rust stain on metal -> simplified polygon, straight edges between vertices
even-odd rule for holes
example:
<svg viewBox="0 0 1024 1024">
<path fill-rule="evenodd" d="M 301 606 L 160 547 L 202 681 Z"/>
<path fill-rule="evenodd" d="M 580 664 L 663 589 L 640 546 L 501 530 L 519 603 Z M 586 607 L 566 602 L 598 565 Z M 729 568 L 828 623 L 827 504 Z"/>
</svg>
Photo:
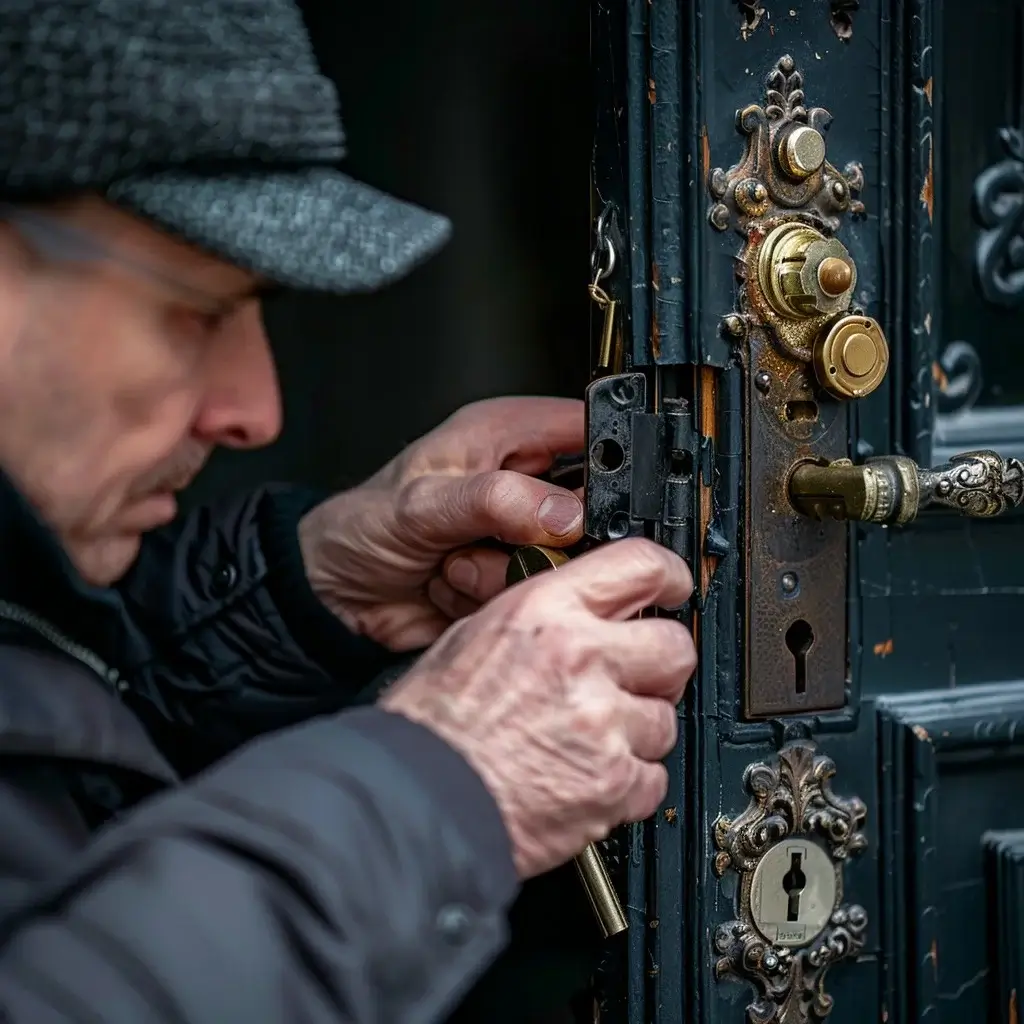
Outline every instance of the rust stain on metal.
<svg viewBox="0 0 1024 1024">
<path fill-rule="evenodd" d="M 678 812 L 676 807 L 669 807 L 664 810 L 664 819 L 670 824 L 676 823 L 678 816 Z"/>
<path fill-rule="evenodd" d="M 653 105 L 657 102 L 656 85 L 654 78 L 649 78 L 648 83 L 648 99 L 650 104 Z"/>
<path fill-rule="evenodd" d="M 699 432 L 700 436 L 709 438 L 714 444 L 717 440 L 717 375 L 714 367 L 702 366 L 698 368 L 698 392 L 700 396 L 700 417 Z M 697 537 L 703 540 L 712 518 L 713 508 L 713 481 L 708 483 L 698 476 L 700 521 L 698 525 Z M 700 563 L 700 591 L 702 599 L 706 596 L 719 560 L 712 556 L 705 556 Z"/>
<path fill-rule="evenodd" d="M 929 218 L 929 223 L 933 222 L 934 208 L 934 157 L 932 141 L 929 138 L 928 165 L 925 180 L 922 186 L 920 194 L 920 200 L 927 210 Z"/>
<path fill-rule="evenodd" d="M 894 645 L 892 637 L 874 645 L 873 651 L 876 656 L 885 657 L 893 653 Z"/>
<path fill-rule="evenodd" d="M 1017 1002 L 1017 994 L 1016 989 L 1012 989 L 1010 994 L 1007 1018 L 1009 1024 L 1019 1024 Z"/>
<path fill-rule="evenodd" d="M 654 307 L 651 312 L 650 334 L 651 336 L 651 348 L 655 361 L 660 358 L 661 351 L 660 344 L 660 329 L 657 317 L 657 303 L 655 302 Z M 656 296 L 660 290 L 660 269 L 657 264 L 652 263 L 651 272 L 651 287 Z"/>
<path fill-rule="evenodd" d="M 933 79 L 930 77 L 926 82 L 923 88 L 923 91 L 930 105 L 933 105 Z"/>
<path fill-rule="evenodd" d="M 928 957 L 932 962 L 933 972 L 936 979 L 938 978 L 937 951 L 937 941 L 934 937 L 929 950 Z"/>
<path fill-rule="evenodd" d="M 930 742 L 930 736 L 926 729 L 920 725 L 916 725 L 911 728 L 913 733 L 917 739 L 923 742 Z"/>
<path fill-rule="evenodd" d="M 933 362 L 932 367 L 932 373 L 933 379 L 941 392 L 945 393 L 948 389 L 948 377 L 938 362 Z"/>
<path fill-rule="evenodd" d="M 707 126 L 703 125 L 700 132 L 701 142 L 701 162 L 702 180 L 707 181 L 710 173 L 711 156 L 710 155 L 710 147 Z"/>
</svg>

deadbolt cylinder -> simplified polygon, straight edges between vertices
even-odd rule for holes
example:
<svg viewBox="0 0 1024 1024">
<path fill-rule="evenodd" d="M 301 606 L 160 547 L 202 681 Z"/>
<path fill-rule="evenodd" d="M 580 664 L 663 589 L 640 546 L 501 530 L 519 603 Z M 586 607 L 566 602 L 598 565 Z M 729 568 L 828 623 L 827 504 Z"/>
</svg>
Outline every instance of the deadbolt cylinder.
<svg viewBox="0 0 1024 1024">
<path fill-rule="evenodd" d="M 858 316 L 846 316 L 834 323 L 818 337 L 813 348 L 813 367 L 819 383 L 826 392 L 839 399 L 855 399 L 864 397 L 874 391 L 884 379 L 889 363 L 889 352 L 886 339 L 879 324 L 873 318 Z"/>
<path fill-rule="evenodd" d="M 790 319 L 804 320 L 846 311 L 857 280 L 856 266 L 848 251 L 837 239 L 828 238 L 814 228 L 802 223 L 788 223 L 775 228 L 762 244 L 758 260 L 758 281 L 765 297 L 777 314 Z"/>
</svg>

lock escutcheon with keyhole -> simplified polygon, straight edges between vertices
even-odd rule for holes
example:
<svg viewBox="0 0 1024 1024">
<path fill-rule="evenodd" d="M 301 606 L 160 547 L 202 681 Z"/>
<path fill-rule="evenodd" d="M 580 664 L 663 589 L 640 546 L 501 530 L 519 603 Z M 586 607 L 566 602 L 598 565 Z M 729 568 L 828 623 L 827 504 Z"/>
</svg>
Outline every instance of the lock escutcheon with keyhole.
<svg viewBox="0 0 1024 1024">
<path fill-rule="evenodd" d="M 759 932 L 769 941 L 783 947 L 794 948 L 803 946 L 810 942 L 826 927 L 836 906 L 838 891 L 835 867 L 827 852 L 816 842 L 809 839 L 793 837 L 777 844 L 766 852 L 757 865 L 751 881 L 750 904 L 752 919 Z"/>
</svg>

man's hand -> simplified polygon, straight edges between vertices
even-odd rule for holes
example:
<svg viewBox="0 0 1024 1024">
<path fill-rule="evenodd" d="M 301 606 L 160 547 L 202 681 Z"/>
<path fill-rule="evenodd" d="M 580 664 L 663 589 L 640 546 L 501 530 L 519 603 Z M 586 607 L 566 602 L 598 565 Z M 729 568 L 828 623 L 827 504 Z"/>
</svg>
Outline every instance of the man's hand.
<svg viewBox="0 0 1024 1024">
<path fill-rule="evenodd" d="M 317 596 L 350 628 L 398 652 L 429 646 L 455 620 L 470 614 L 504 588 L 508 556 L 492 548 L 473 546 L 482 539 L 495 538 L 510 544 L 570 545 L 582 536 L 583 505 L 573 493 L 532 477 L 548 469 L 557 455 L 579 451 L 584 445 L 584 405 L 577 400 L 527 397 L 493 399 L 466 406 L 400 454 L 370 480 L 315 507 L 300 523 L 299 538 L 308 577 Z"/>
<path fill-rule="evenodd" d="M 581 556 L 555 572 L 543 573 L 510 588 L 472 616 L 456 624 L 381 700 L 379 705 L 425 725 L 463 754 L 493 794 L 508 829 L 517 868 L 524 879 L 559 866 L 620 823 L 644 819 L 654 813 L 666 794 L 668 775 L 661 761 L 673 748 L 677 735 L 677 706 L 697 661 L 690 633 L 675 618 L 631 618 L 647 606 L 677 607 L 690 596 L 693 581 L 683 560 L 647 539 L 621 540 Z"/>
</svg>

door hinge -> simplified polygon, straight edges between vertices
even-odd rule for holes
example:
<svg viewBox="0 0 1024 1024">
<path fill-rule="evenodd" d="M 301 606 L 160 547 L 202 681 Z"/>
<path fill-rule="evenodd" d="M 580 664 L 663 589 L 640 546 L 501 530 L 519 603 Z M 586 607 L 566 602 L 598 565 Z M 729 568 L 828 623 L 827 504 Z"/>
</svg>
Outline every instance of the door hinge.
<svg viewBox="0 0 1024 1024">
<path fill-rule="evenodd" d="M 686 399 L 664 398 L 658 411 L 649 413 L 647 402 L 648 381 L 644 373 L 627 373 L 600 378 L 590 385 L 586 394 L 588 451 L 586 489 L 586 535 L 600 541 L 650 535 L 650 524 L 656 524 L 655 538 L 688 561 L 693 557 L 695 434 L 690 403 Z"/>
</svg>

